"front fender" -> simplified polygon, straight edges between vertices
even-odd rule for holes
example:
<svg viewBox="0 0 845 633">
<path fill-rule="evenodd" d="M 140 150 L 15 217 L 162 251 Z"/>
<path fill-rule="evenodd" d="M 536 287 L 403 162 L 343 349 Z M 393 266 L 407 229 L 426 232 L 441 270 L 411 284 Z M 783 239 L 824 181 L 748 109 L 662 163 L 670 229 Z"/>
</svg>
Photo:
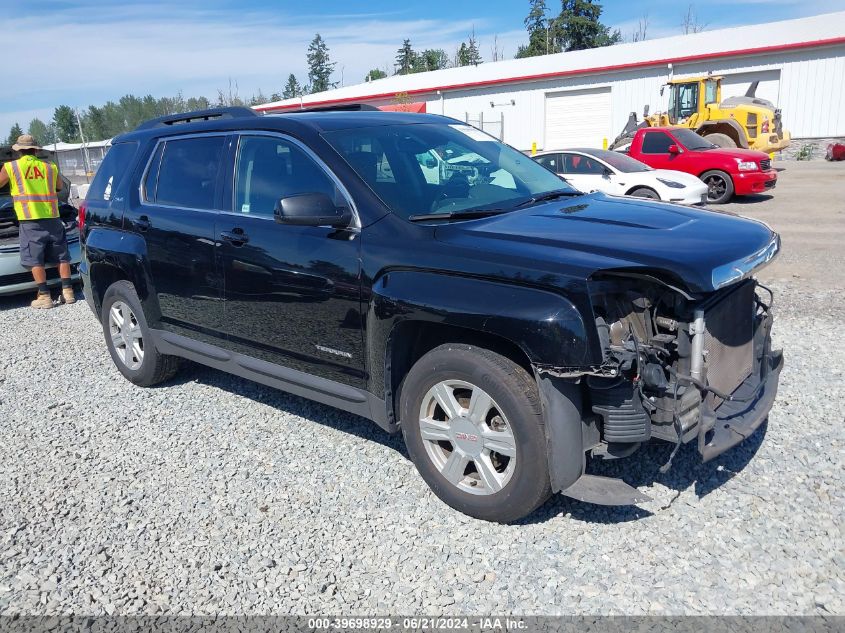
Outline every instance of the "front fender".
<svg viewBox="0 0 845 633">
<path fill-rule="evenodd" d="M 416 271 L 398 271 L 385 274 L 374 283 L 367 316 L 367 342 L 372 392 L 384 393 L 384 376 L 377 369 L 385 365 L 390 334 L 396 325 L 404 321 L 420 321 L 458 327 L 500 337 L 518 346 L 532 363 L 539 366 L 585 367 L 596 361 L 590 351 L 598 348 L 593 342 L 594 332 L 586 328 L 581 314 L 572 301 L 562 295 L 528 286 L 522 286 L 477 278 Z"/>
<path fill-rule="evenodd" d="M 153 324 L 159 321 L 160 311 L 156 294 L 154 290 L 145 240 L 137 234 L 108 227 L 94 227 L 87 231 L 80 268 L 86 292 L 93 303 L 92 307 L 98 316 L 100 312 L 102 296 L 107 288 L 97 286 L 98 278 L 109 280 L 118 277 L 132 282 L 141 301 L 148 323 Z"/>
</svg>

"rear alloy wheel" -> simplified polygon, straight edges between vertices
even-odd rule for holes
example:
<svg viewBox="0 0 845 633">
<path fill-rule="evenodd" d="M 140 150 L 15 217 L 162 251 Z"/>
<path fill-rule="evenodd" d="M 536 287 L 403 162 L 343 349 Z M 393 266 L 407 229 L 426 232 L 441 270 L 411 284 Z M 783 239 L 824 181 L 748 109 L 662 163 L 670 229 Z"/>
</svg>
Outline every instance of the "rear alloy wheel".
<svg viewBox="0 0 845 633">
<path fill-rule="evenodd" d="M 728 202 L 731 198 L 734 192 L 734 186 L 731 178 L 727 173 L 717 170 L 714 170 L 703 173 L 700 179 L 708 186 L 707 199 L 709 203 L 718 204 L 722 204 Z"/>
<path fill-rule="evenodd" d="M 402 383 L 400 393 L 401 427 L 409 454 L 422 477 L 438 497 L 452 507 L 468 515 L 489 521 L 506 522 L 517 520 L 532 512 L 551 495 L 544 424 L 537 386 L 530 374 L 508 358 L 479 347 L 461 344 L 446 344 L 433 349 L 417 361 Z"/>
<path fill-rule="evenodd" d="M 103 330 L 109 352 L 116 367 L 129 381 L 140 386 L 151 386 L 171 378 L 177 371 L 179 364 L 178 357 L 161 354 L 156 348 L 139 299 L 134 287 L 130 282 L 122 280 L 114 283 L 106 290 L 103 298 L 101 318 Z"/>
<path fill-rule="evenodd" d="M 116 301 L 110 308 L 108 316 L 109 332 L 112 345 L 120 362 L 130 370 L 137 370 L 141 366 L 144 356 L 144 341 L 137 318 L 128 305 L 121 301 Z"/>
</svg>

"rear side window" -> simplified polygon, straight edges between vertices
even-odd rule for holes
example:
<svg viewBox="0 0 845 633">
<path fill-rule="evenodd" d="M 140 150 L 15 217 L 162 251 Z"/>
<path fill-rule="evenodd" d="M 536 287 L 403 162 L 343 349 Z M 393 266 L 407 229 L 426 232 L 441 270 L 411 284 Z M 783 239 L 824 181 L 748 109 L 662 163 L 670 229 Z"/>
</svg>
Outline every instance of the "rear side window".
<svg viewBox="0 0 845 633">
<path fill-rule="evenodd" d="M 156 182 L 154 183 L 150 172 L 156 169 L 156 160 L 152 161 L 145 182 L 146 199 L 157 204 L 195 209 L 210 210 L 215 208 L 215 193 L 225 140 L 225 136 L 210 136 L 183 139 L 167 140 L 161 151 L 161 159 Z"/>
<path fill-rule="evenodd" d="M 675 142 L 664 132 L 648 132 L 644 134 L 642 149 L 642 153 L 651 154 L 661 154 L 668 153 L 670 146 Z"/>
<path fill-rule="evenodd" d="M 563 154 L 564 164 L 563 173 L 572 174 L 595 175 L 600 175 L 604 173 L 604 167 L 601 163 L 594 159 L 583 155 L 575 154 Z"/>
<path fill-rule="evenodd" d="M 95 177 L 88 190 L 86 197 L 86 201 L 110 201 L 128 170 L 129 164 L 137 151 L 138 145 L 135 141 L 114 145 L 108 152 L 98 169 Z"/>
</svg>

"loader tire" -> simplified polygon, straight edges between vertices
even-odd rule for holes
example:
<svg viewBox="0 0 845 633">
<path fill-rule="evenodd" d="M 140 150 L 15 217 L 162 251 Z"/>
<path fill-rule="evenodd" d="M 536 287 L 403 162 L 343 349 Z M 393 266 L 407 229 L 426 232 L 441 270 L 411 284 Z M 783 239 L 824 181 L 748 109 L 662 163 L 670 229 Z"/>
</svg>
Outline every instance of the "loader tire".
<svg viewBox="0 0 845 633">
<path fill-rule="evenodd" d="M 725 134 L 719 133 L 713 133 L 705 136 L 706 140 L 707 140 L 721 148 L 736 148 L 737 144 L 732 138 Z"/>
</svg>

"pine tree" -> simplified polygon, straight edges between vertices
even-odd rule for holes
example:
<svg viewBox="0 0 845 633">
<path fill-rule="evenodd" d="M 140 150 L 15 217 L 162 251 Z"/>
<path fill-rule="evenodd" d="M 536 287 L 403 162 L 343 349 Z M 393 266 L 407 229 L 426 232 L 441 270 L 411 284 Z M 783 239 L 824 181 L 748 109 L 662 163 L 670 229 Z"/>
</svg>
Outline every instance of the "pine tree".
<svg viewBox="0 0 845 633">
<path fill-rule="evenodd" d="M 15 123 L 11 128 L 9 134 L 7 138 L 7 144 L 11 145 L 17 142 L 19 136 L 23 134 L 23 131 L 18 123 Z"/>
<path fill-rule="evenodd" d="M 412 47 L 409 39 L 405 39 L 401 48 L 397 50 L 396 63 L 396 70 L 395 74 L 400 75 L 413 73 L 417 55 Z"/>
<path fill-rule="evenodd" d="M 301 96 L 304 92 L 295 75 L 291 73 L 289 76 L 281 97 L 283 99 L 289 99 Z"/>
<path fill-rule="evenodd" d="M 553 22 L 546 19 L 547 6 L 545 0 L 530 0 L 530 9 L 529 13 L 525 19 L 524 23 L 529 35 L 529 41 L 527 45 L 523 45 L 519 47 L 516 57 L 518 58 L 542 55 L 559 51 L 552 49 L 552 43 L 549 32 Z"/>
<path fill-rule="evenodd" d="M 61 142 L 73 142 L 77 140 L 78 136 L 78 129 L 74 111 L 70 106 L 64 105 L 60 105 L 54 111 L 53 120 L 58 138 Z"/>
<path fill-rule="evenodd" d="M 592 0 L 561 0 L 562 9 L 553 26 L 553 39 L 558 51 L 566 51 L 581 50 L 611 45 L 622 41 L 621 33 L 617 30 L 611 32 L 610 28 L 601 23 L 602 5 L 596 3 Z"/>
<path fill-rule="evenodd" d="M 311 93 L 316 93 L 325 91 L 336 86 L 336 82 L 331 82 L 330 78 L 336 64 L 331 62 L 327 45 L 318 32 L 308 47 L 307 59 L 309 70 L 308 75 L 311 87 Z"/>
<path fill-rule="evenodd" d="M 38 145 L 43 146 L 49 145 L 55 142 L 56 140 L 55 134 L 52 128 L 36 117 L 30 123 L 28 129 L 28 133 L 34 137 Z"/>
<path fill-rule="evenodd" d="M 474 27 L 470 35 L 467 45 L 467 58 L 469 62 L 469 65 L 478 65 L 483 61 L 476 38 Z"/>
</svg>

